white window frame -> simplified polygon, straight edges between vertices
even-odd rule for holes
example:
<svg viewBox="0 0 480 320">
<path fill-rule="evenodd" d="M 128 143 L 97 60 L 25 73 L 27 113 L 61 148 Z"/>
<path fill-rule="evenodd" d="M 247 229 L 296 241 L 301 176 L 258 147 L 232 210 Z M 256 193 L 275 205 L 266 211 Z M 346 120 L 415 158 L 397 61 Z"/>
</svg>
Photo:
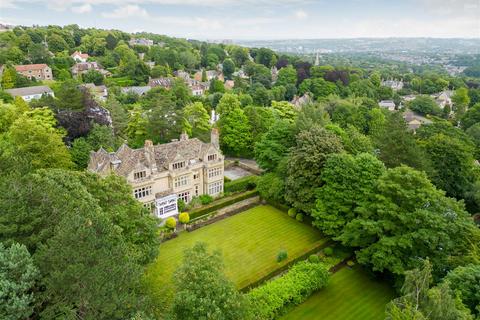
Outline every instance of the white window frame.
<svg viewBox="0 0 480 320">
<path fill-rule="evenodd" d="M 223 181 L 215 181 L 217 182 L 210 183 L 208 186 L 208 194 L 214 196 L 212 195 L 217 195 L 223 192 Z"/>
<path fill-rule="evenodd" d="M 221 167 L 215 167 L 217 168 L 212 168 L 208 169 L 208 178 L 211 178 L 216 177 L 222 175 L 223 171 Z"/>
<path fill-rule="evenodd" d="M 174 187 L 177 188 L 188 185 L 189 182 L 188 175 L 185 175 L 175 178 L 174 183 Z"/>
</svg>

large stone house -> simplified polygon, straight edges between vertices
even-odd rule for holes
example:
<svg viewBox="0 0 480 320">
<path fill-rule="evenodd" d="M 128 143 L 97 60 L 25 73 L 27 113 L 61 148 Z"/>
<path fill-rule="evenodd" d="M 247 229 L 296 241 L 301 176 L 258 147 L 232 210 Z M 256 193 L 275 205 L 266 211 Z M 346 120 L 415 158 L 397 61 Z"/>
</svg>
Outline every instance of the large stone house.
<svg viewBox="0 0 480 320">
<path fill-rule="evenodd" d="M 211 143 L 205 143 L 196 138 L 190 139 L 184 132 L 179 140 L 164 144 L 155 145 L 147 139 L 143 148 L 133 150 L 124 144 L 115 152 L 109 153 L 102 149 L 91 153 L 88 169 L 103 176 L 113 173 L 125 177 L 133 190 L 133 196 L 147 207 L 151 208 L 157 217 L 164 219 L 178 214 L 177 199 L 181 199 L 187 203 L 194 197 L 207 194 L 213 197 L 220 195 L 223 191 L 224 167 L 224 158 L 219 147 L 219 134 L 217 129 L 213 129 L 211 135 Z"/>
<path fill-rule="evenodd" d="M 46 64 L 30 64 L 28 65 L 16 65 L 15 68 L 17 72 L 18 73 L 30 79 L 34 78 L 37 80 L 52 80 L 53 78 L 52 71 L 50 67 Z"/>
</svg>

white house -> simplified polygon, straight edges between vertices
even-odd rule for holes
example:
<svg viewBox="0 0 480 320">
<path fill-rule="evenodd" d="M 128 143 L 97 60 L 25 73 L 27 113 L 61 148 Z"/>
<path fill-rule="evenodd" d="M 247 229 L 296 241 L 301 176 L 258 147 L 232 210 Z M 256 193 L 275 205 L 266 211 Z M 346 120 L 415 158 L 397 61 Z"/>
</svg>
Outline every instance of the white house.
<svg viewBox="0 0 480 320">
<path fill-rule="evenodd" d="M 382 108 L 384 108 L 390 111 L 394 111 L 395 109 L 395 103 L 391 100 L 383 100 L 379 102 L 379 106 Z"/>
<path fill-rule="evenodd" d="M 27 102 L 29 102 L 34 99 L 39 99 L 44 95 L 49 95 L 53 97 L 54 97 L 54 93 L 50 87 L 46 86 L 32 86 L 34 87 L 29 87 L 10 89 L 4 90 L 14 97 L 19 96 L 24 100 Z"/>
<path fill-rule="evenodd" d="M 75 51 L 71 56 L 77 63 L 80 62 L 87 62 L 87 60 L 89 57 L 89 55 L 80 51 Z"/>
</svg>

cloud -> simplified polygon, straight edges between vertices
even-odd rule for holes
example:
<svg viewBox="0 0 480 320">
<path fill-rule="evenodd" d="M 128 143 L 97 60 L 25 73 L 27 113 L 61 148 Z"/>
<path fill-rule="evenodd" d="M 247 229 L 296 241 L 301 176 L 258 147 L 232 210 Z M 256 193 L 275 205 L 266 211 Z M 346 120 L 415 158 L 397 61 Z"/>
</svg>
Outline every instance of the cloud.
<svg viewBox="0 0 480 320">
<path fill-rule="evenodd" d="M 72 12 L 81 14 L 82 13 L 86 13 L 91 12 L 92 8 L 92 6 L 88 3 L 85 4 L 80 6 L 74 6 L 71 8 Z"/>
<path fill-rule="evenodd" d="M 294 14 L 295 18 L 296 18 L 300 20 L 306 19 L 308 16 L 308 15 L 304 10 L 300 9 L 296 11 L 295 12 Z"/>
<path fill-rule="evenodd" d="M 105 18 L 109 18 L 118 19 L 130 17 L 140 17 L 145 18 L 149 17 L 149 15 L 146 10 L 142 8 L 137 5 L 133 5 L 129 4 L 129 5 L 118 7 L 114 10 L 111 12 L 105 12 L 101 14 Z"/>
</svg>

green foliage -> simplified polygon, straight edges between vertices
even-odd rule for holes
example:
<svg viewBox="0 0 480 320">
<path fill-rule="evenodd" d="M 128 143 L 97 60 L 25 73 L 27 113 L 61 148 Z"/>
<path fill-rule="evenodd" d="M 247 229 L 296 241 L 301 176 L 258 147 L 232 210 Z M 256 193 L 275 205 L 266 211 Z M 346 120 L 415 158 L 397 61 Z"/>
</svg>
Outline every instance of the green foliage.
<svg viewBox="0 0 480 320">
<path fill-rule="evenodd" d="M 179 222 L 183 224 L 187 224 L 189 222 L 190 218 L 188 212 L 183 212 L 179 214 Z"/>
<path fill-rule="evenodd" d="M 184 200 L 182 199 L 178 199 L 177 202 L 178 210 L 181 212 L 185 211 L 187 207 L 187 206 Z"/>
<path fill-rule="evenodd" d="M 282 68 L 278 71 L 278 78 L 275 84 L 277 86 L 281 85 L 286 87 L 289 83 L 290 84 L 296 85 L 297 81 L 297 73 L 293 66 L 289 65 L 289 66 Z"/>
<path fill-rule="evenodd" d="M 169 229 L 175 229 L 176 225 L 177 222 L 176 222 L 175 218 L 171 217 L 170 217 L 166 219 L 165 224 Z"/>
<path fill-rule="evenodd" d="M 315 189 L 321 186 L 321 174 L 328 155 L 332 153 L 338 153 L 343 151 L 343 147 L 340 140 L 337 136 L 322 128 L 315 126 L 307 131 L 303 131 L 298 134 L 296 138 L 296 145 L 291 149 L 288 161 L 285 199 L 296 208 L 306 213 L 310 213 L 315 201 Z"/>
<path fill-rule="evenodd" d="M 424 115 L 430 114 L 435 115 L 439 115 L 441 114 L 441 110 L 439 106 L 437 104 L 434 99 L 429 96 L 425 95 L 419 95 L 421 96 L 417 96 L 414 100 L 409 103 L 408 102 L 408 107 L 413 111 L 417 112 Z"/>
<path fill-rule="evenodd" d="M 405 281 L 401 290 L 402 296 L 393 300 L 386 308 L 387 319 L 397 320 L 408 319 L 467 320 L 473 320 L 473 318 L 468 310 L 454 294 L 446 283 L 430 288 L 432 282 L 431 271 L 431 265 L 427 259 L 423 264 L 422 269 L 414 269 L 405 273 Z"/>
<path fill-rule="evenodd" d="M 226 108 L 232 108 L 232 105 L 223 107 L 222 101 L 224 101 L 226 95 L 224 95 L 218 107 L 220 115 L 220 119 L 218 123 L 220 131 L 220 145 L 223 152 L 228 155 L 237 156 L 248 156 L 251 152 L 251 142 L 252 137 L 251 132 L 251 127 L 243 110 L 239 107 L 239 103 L 238 99 L 235 100 L 235 104 L 231 110 Z"/>
<path fill-rule="evenodd" d="M 274 319 L 283 314 L 287 308 L 300 304 L 304 301 L 315 291 L 327 286 L 329 279 L 328 267 L 320 263 L 311 263 L 304 261 L 296 264 L 284 275 L 250 291 L 247 296 L 251 302 L 256 319 Z"/>
<path fill-rule="evenodd" d="M 91 145 L 89 144 L 85 138 L 81 137 L 74 140 L 70 149 L 69 149 L 73 163 L 74 163 L 77 169 L 83 169 L 87 168 L 90 157 L 90 152 L 93 150 Z"/>
<path fill-rule="evenodd" d="M 257 185 L 256 189 L 259 193 L 262 198 L 271 201 L 278 203 L 284 203 L 284 197 L 283 199 L 284 191 L 284 180 L 275 173 L 267 173 L 257 178 Z"/>
<path fill-rule="evenodd" d="M 235 70 L 235 64 L 232 59 L 225 59 L 223 63 L 223 70 L 222 68 L 223 73 L 226 78 L 230 79 L 232 75 Z"/>
<path fill-rule="evenodd" d="M 257 190 L 247 191 L 247 192 L 236 195 L 234 195 L 220 199 L 209 204 L 199 209 L 190 211 L 190 216 L 191 220 L 210 214 L 220 209 L 230 205 L 257 195 Z M 181 212 L 180 208 L 179 209 Z"/>
<path fill-rule="evenodd" d="M 451 261 L 455 259 L 462 260 L 464 254 L 470 250 L 468 243 L 478 232 L 461 202 L 445 197 L 444 192 L 436 189 L 427 178 L 425 174 L 404 166 L 389 169 L 380 176 L 370 196 L 363 201 L 360 206 L 356 208 L 357 217 L 347 223 L 342 234 L 336 238 L 345 245 L 360 248 L 356 253 L 358 262 L 371 266 L 373 270 L 382 271 L 387 270 L 397 275 L 401 275 L 407 270 L 418 267 L 419 259 L 429 257 L 433 264 L 435 272 L 440 275 L 451 267 Z"/>
<path fill-rule="evenodd" d="M 480 265 L 476 264 L 471 264 L 458 267 L 448 273 L 444 280 L 453 291 L 458 293 L 462 301 L 470 310 L 473 314 L 480 315 Z"/>
<path fill-rule="evenodd" d="M 308 257 L 308 261 L 311 263 L 319 263 L 320 261 L 320 259 L 318 255 L 314 254 L 313 254 Z"/>
<path fill-rule="evenodd" d="M 199 198 L 201 202 L 202 205 L 206 205 L 211 203 L 212 201 L 213 203 L 213 197 L 209 195 L 205 194 L 206 195 L 200 195 Z"/>
<path fill-rule="evenodd" d="M 39 276 L 39 272 L 33 261 L 26 247 L 17 243 L 13 243 L 8 249 L 0 242 L 0 318 L 7 320 L 19 320 L 29 318 L 33 311 L 33 306 L 35 301 L 34 294 L 31 292 Z"/>
<path fill-rule="evenodd" d="M 333 248 L 329 247 L 327 247 L 323 249 L 323 253 L 327 256 L 329 256 L 333 255 Z"/>
<path fill-rule="evenodd" d="M 183 111 L 185 120 L 188 124 L 188 128 L 190 129 L 188 133 L 193 137 L 198 137 L 203 140 L 207 137 L 210 130 L 211 129 L 209 121 L 210 119 L 209 115 L 207 111 L 201 102 L 195 102 L 186 106 Z"/>
<path fill-rule="evenodd" d="M 185 250 L 184 255 L 184 263 L 176 270 L 174 277 L 174 281 L 177 288 L 172 309 L 172 318 L 182 320 L 207 319 L 223 319 L 227 320 L 246 319 L 250 319 L 250 311 L 246 300 L 241 294 L 237 292 L 234 286 L 223 274 L 223 265 L 221 256 L 218 251 L 211 253 L 207 252 L 207 247 L 205 243 L 196 243 L 193 248 Z"/>
<path fill-rule="evenodd" d="M 287 259 L 288 257 L 288 255 L 287 251 L 283 250 L 282 250 L 278 252 L 277 256 L 276 261 L 279 263 Z"/>
<path fill-rule="evenodd" d="M 478 123 L 480 123 L 480 103 L 476 103 L 473 107 L 469 108 L 462 118 L 461 123 L 462 128 L 466 130 L 472 126 Z"/>
<path fill-rule="evenodd" d="M 297 215 L 295 217 L 296 220 L 300 222 L 303 222 L 304 216 L 302 213 L 297 213 Z"/>
<path fill-rule="evenodd" d="M 297 214 L 297 209 L 295 208 L 291 208 L 288 210 L 288 214 L 291 218 L 295 218 Z"/>
<path fill-rule="evenodd" d="M 267 171 L 272 171 L 276 169 L 281 160 L 287 156 L 289 150 L 294 144 L 294 136 L 293 125 L 287 121 L 283 120 L 280 121 L 276 121 L 262 137 L 255 144 L 254 152 L 255 154 L 255 159 L 261 168 Z"/>
<path fill-rule="evenodd" d="M 83 82 L 86 83 L 94 83 L 95 85 L 99 85 L 103 84 L 104 77 L 103 76 L 99 71 L 91 69 L 82 75 Z"/>
<path fill-rule="evenodd" d="M 224 192 L 232 193 L 235 192 L 241 192 L 255 189 L 258 178 L 257 176 L 251 175 L 226 183 L 225 182 L 224 188 Z"/>
<path fill-rule="evenodd" d="M 361 154 L 357 156 L 353 156 L 346 154 L 333 154 L 328 157 L 321 176 L 322 186 L 317 192 L 317 197 L 315 208 L 312 212 L 312 216 L 315 220 L 313 224 L 324 233 L 331 236 L 336 236 L 342 233 L 344 226 L 356 216 L 355 209 L 361 204 L 364 199 L 372 194 L 376 182 L 379 177 L 385 170 L 384 165 L 372 155 L 368 154 Z"/>
</svg>

